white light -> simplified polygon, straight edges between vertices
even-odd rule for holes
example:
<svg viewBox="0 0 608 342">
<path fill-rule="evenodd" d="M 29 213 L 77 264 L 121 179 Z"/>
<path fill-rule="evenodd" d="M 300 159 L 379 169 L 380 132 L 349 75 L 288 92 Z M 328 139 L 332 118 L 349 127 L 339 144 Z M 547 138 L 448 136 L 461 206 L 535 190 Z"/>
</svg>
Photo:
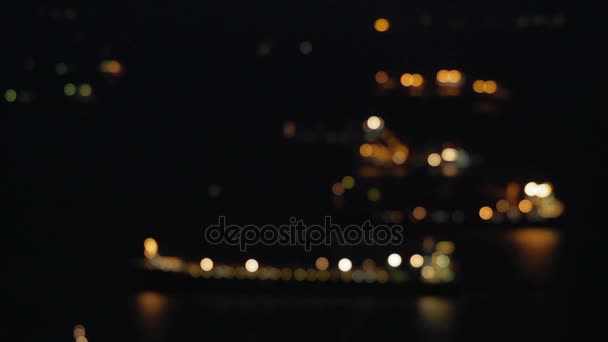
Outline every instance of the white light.
<svg viewBox="0 0 608 342">
<path fill-rule="evenodd" d="M 259 266 L 258 262 L 254 259 L 250 259 L 246 261 L 245 266 L 245 267 L 247 271 L 252 273 L 257 271 L 259 267 Z"/>
<path fill-rule="evenodd" d="M 441 156 L 443 159 L 444 160 L 450 162 L 454 161 L 458 159 L 458 152 L 456 149 L 452 148 L 446 148 L 442 151 Z"/>
<path fill-rule="evenodd" d="M 552 193 L 552 189 L 551 185 L 547 183 L 543 183 L 543 184 L 538 185 L 536 195 L 537 196 L 541 198 L 543 198 L 547 197 Z"/>
<path fill-rule="evenodd" d="M 428 156 L 427 160 L 428 164 L 433 167 L 434 167 L 438 166 L 441 162 L 441 156 L 437 153 L 432 153 Z"/>
<path fill-rule="evenodd" d="M 410 257 L 410 263 L 412 267 L 418 268 L 422 266 L 424 262 L 424 258 L 420 255 L 419 254 L 415 254 Z"/>
<path fill-rule="evenodd" d="M 366 122 L 368 128 L 372 130 L 376 130 L 381 128 L 383 123 L 382 119 L 380 117 L 376 116 L 372 116 L 368 118 Z"/>
<path fill-rule="evenodd" d="M 200 266 L 203 271 L 210 271 L 212 270 L 214 265 L 213 261 L 209 258 L 203 258 L 200 262 Z"/>
<path fill-rule="evenodd" d="M 390 255 L 389 254 L 388 260 L 387 258 L 388 264 L 392 267 L 397 267 L 401 265 L 402 261 L 401 255 L 394 253 Z"/>
<path fill-rule="evenodd" d="M 352 262 L 348 259 L 346 258 L 342 258 L 344 259 L 339 260 L 338 264 L 338 268 L 343 272 L 347 272 L 351 270 L 352 266 Z"/>
<path fill-rule="evenodd" d="M 539 187 L 537 183 L 533 182 L 529 182 L 524 188 L 524 192 L 529 196 L 534 196 L 537 194 L 538 190 Z"/>
</svg>

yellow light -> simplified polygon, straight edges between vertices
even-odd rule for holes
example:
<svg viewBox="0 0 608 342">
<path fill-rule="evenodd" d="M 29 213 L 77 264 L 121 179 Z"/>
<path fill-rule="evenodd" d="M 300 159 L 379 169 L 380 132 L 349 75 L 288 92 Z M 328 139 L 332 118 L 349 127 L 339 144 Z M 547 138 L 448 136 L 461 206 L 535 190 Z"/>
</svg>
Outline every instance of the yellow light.
<svg viewBox="0 0 608 342">
<path fill-rule="evenodd" d="M 306 270 L 299 268 L 295 270 L 293 275 L 297 282 L 298 281 L 302 281 L 306 279 L 307 275 L 307 274 Z"/>
<path fill-rule="evenodd" d="M 448 72 L 447 76 L 448 82 L 453 83 L 457 83 L 461 81 L 462 75 L 460 71 L 456 70 L 452 70 Z"/>
<path fill-rule="evenodd" d="M 449 71 L 443 69 L 439 71 L 436 76 L 437 81 L 441 83 L 447 83 L 449 80 Z"/>
<path fill-rule="evenodd" d="M 327 258 L 323 257 L 320 257 L 316 260 L 315 265 L 318 270 L 324 271 L 325 269 L 326 271 L 329 266 L 329 262 Z"/>
<path fill-rule="evenodd" d="M 107 61 L 102 61 L 100 65 L 100 71 L 105 72 L 103 73 L 108 73 L 116 75 L 120 74 L 122 70 L 122 65 L 116 60 L 105 60 Z"/>
<path fill-rule="evenodd" d="M 493 214 L 493 209 L 488 206 L 483 206 L 479 211 L 479 215 L 481 219 L 485 220 L 489 220 L 492 218 Z"/>
<path fill-rule="evenodd" d="M 342 183 L 334 183 L 332 187 L 332 191 L 334 195 L 339 196 L 343 195 L 345 191 L 344 186 L 343 187 Z"/>
<path fill-rule="evenodd" d="M 213 269 L 214 265 L 213 261 L 209 258 L 203 258 L 200 262 L 200 266 L 203 271 L 210 271 Z"/>
<path fill-rule="evenodd" d="M 91 95 L 92 93 L 92 88 L 90 84 L 84 83 L 79 86 L 79 94 L 84 97 L 87 97 Z"/>
<path fill-rule="evenodd" d="M 372 130 L 376 130 L 380 128 L 381 128 L 383 121 L 382 123 L 382 119 L 377 116 L 372 116 L 368 118 L 366 122 L 368 128 Z"/>
<path fill-rule="evenodd" d="M 484 84 L 483 89 L 485 93 L 492 94 L 496 92 L 498 87 L 496 82 L 491 80 L 484 82 Z"/>
<path fill-rule="evenodd" d="M 373 153 L 373 146 L 369 144 L 362 144 L 359 151 L 362 157 L 368 157 L 372 155 Z"/>
<path fill-rule="evenodd" d="M 437 243 L 436 248 L 437 251 L 443 254 L 449 254 L 453 253 L 455 249 L 455 245 L 453 242 L 449 241 L 441 241 Z"/>
<path fill-rule="evenodd" d="M 437 266 L 438 266 L 441 268 L 446 268 L 449 266 L 450 262 L 450 258 L 446 255 L 442 255 L 444 254 L 437 256 L 436 261 Z"/>
<path fill-rule="evenodd" d="M 392 267 L 397 267 L 401 265 L 402 261 L 402 259 L 400 255 L 396 253 L 393 253 L 392 255 L 391 253 L 387 259 L 388 264 Z"/>
<path fill-rule="evenodd" d="M 432 153 L 428 156 L 427 160 L 428 164 L 433 167 L 439 166 L 441 162 L 441 156 L 437 153 Z"/>
<path fill-rule="evenodd" d="M 371 272 L 376 268 L 376 264 L 374 260 L 368 258 L 363 261 L 362 266 L 363 270 L 367 272 Z"/>
<path fill-rule="evenodd" d="M 537 183 L 533 182 L 528 182 L 524 188 L 524 190 L 525 194 L 529 196 L 534 196 L 538 193 L 538 189 L 539 187 Z"/>
<path fill-rule="evenodd" d="M 499 212 L 504 213 L 508 211 L 510 206 L 508 201 L 504 199 L 502 199 L 496 202 L 496 208 Z"/>
<path fill-rule="evenodd" d="M 530 200 L 524 199 L 525 200 L 521 200 L 518 205 L 519 210 L 524 213 L 528 213 L 532 210 L 533 206 L 533 204 Z"/>
<path fill-rule="evenodd" d="M 369 200 L 373 202 L 379 201 L 381 197 L 381 193 L 379 189 L 375 188 L 371 188 L 370 190 L 369 188 L 367 195 Z"/>
<path fill-rule="evenodd" d="M 412 74 L 406 73 L 402 75 L 400 81 L 403 86 L 408 87 L 412 86 L 414 83 L 414 77 Z"/>
<path fill-rule="evenodd" d="M 349 259 L 345 258 L 341 259 L 340 259 L 338 263 L 338 267 L 342 272 L 346 272 L 350 271 L 352 267 L 352 263 Z"/>
<path fill-rule="evenodd" d="M 75 325 L 73 329 L 73 337 L 76 338 L 80 336 L 85 336 L 85 328 L 83 325 L 79 324 L 77 325 Z"/>
<path fill-rule="evenodd" d="M 257 271 L 259 267 L 259 266 L 258 262 L 254 259 L 250 259 L 246 261 L 245 266 L 246 270 L 251 273 L 253 273 Z"/>
<path fill-rule="evenodd" d="M 88 339 L 84 336 L 79 336 L 75 338 L 75 342 L 88 342 Z"/>
<path fill-rule="evenodd" d="M 416 73 L 416 74 L 413 75 L 413 84 L 411 84 L 415 87 L 418 87 L 422 85 L 424 83 L 424 79 L 422 75 Z"/>
<path fill-rule="evenodd" d="M 148 258 L 152 258 L 157 255 L 158 249 L 158 245 L 155 239 L 151 238 L 146 238 L 144 241 L 144 255 Z"/>
<path fill-rule="evenodd" d="M 387 72 L 380 70 L 375 73 L 375 81 L 379 84 L 384 84 L 389 81 L 389 76 Z"/>
<path fill-rule="evenodd" d="M 418 206 L 414 208 L 412 212 L 412 216 L 417 220 L 422 220 L 426 217 L 427 213 L 426 209 L 425 208 L 421 206 Z"/>
<path fill-rule="evenodd" d="M 426 266 L 422 269 L 421 274 L 424 279 L 425 279 L 429 280 L 433 278 L 434 278 L 436 273 L 434 268 L 431 266 Z"/>
<path fill-rule="evenodd" d="M 420 268 L 424 263 L 424 258 L 419 254 L 415 254 L 410 257 L 410 265 L 415 268 Z"/>
<path fill-rule="evenodd" d="M 400 165 L 404 163 L 406 160 L 406 154 L 402 151 L 396 151 L 393 155 L 393 159 L 392 157 L 393 162 Z"/>
<path fill-rule="evenodd" d="M 387 31 L 390 27 L 390 23 L 387 19 L 383 18 L 378 18 L 380 19 L 375 20 L 374 25 L 375 30 L 379 32 L 383 32 Z"/>
<path fill-rule="evenodd" d="M 548 183 L 545 183 L 538 185 L 537 190 L 536 196 L 537 196 L 540 198 L 545 198 L 552 194 L 552 190 L 553 190 L 551 185 Z"/>
<path fill-rule="evenodd" d="M 446 161 L 451 162 L 457 160 L 458 156 L 458 152 L 456 149 L 452 148 L 446 148 L 442 151 L 441 155 L 442 159 Z"/>
<path fill-rule="evenodd" d="M 477 80 L 473 82 L 473 90 L 477 93 L 484 93 L 485 83 L 485 81 L 481 80 Z"/>
<path fill-rule="evenodd" d="M 355 179 L 351 176 L 346 176 L 342 178 L 342 184 L 345 189 L 352 189 L 355 185 Z"/>
</svg>

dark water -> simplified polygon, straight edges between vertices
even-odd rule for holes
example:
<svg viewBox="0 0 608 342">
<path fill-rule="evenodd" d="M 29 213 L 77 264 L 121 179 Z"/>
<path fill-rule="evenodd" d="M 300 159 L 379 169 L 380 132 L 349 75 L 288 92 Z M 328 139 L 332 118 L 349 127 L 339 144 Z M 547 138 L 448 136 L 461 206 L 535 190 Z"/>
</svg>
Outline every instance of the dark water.
<svg viewBox="0 0 608 342">
<path fill-rule="evenodd" d="M 195 294 L 165 293 L 147 291 L 135 292 L 102 290 L 79 294 L 68 319 L 55 320 L 68 339 L 74 324 L 81 323 L 86 326 L 89 341 L 166 341 L 203 340 L 251 341 L 278 339 L 305 341 L 319 339 L 343 341 L 391 339 L 422 341 L 460 341 L 485 339 L 494 341 L 533 340 L 560 340 L 565 332 L 565 290 L 562 286 L 564 275 L 563 265 L 565 260 L 563 231 L 543 228 L 523 228 L 509 231 L 481 231 L 453 237 L 457 247 L 454 257 L 459 264 L 457 295 L 448 296 L 432 296 L 407 293 L 394 296 L 321 296 L 314 293 L 291 296 L 270 294 L 253 296 L 206 293 Z"/>
</svg>

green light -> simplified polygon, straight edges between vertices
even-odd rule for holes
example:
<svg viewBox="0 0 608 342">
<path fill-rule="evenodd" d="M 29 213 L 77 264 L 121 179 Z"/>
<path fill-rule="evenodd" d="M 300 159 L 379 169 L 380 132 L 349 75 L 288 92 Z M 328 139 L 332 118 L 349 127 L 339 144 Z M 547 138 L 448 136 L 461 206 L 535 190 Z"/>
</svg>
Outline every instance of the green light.
<svg viewBox="0 0 608 342">
<path fill-rule="evenodd" d="M 64 75 L 66 72 L 67 74 L 68 69 L 67 65 L 64 63 L 57 63 L 55 67 L 55 70 L 58 75 Z"/>
<path fill-rule="evenodd" d="M 7 89 L 5 93 L 5 97 L 6 101 L 10 102 L 14 102 L 15 101 L 17 97 L 17 93 L 16 91 L 12 89 Z"/>
<path fill-rule="evenodd" d="M 72 83 L 68 83 L 64 85 L 64 91 L 65 95 L 69 96 L 73 96 L 76 92 L 76 86 Z"/>
</svg>

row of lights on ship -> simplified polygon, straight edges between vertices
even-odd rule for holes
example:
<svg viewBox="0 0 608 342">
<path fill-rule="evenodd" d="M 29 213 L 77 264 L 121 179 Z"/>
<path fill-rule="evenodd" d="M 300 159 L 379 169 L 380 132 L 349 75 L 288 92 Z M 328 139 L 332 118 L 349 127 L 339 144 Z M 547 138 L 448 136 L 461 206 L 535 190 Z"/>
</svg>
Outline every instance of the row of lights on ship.
<svg viewBox="0 0 608 342">
<path fill-rule="evenodd" d="M 409 263 L 412 268 L 421 269 L 421 275 L 424 280 L 432 280 L 435 276 L 437 272 L 436 268 L 448 270 L 451 261 L 449 256 L 454 250 L 454 244 L 449 241 L 440 241 L 437 245 L 438 252 L 433 253 L 432 257 L 425 257 L 419 254 L 413 254 L 409 259 Z M 158 244 L 155 239 L 151 238 L 144 239 L 144 254 L 147 259 L 155 259 L 158 255 Z M 403 261 L 402 257 L 397 253 L 393 253 L 388 256 L 386 261 L 389 266 L 396 269 L 402 265 Z M 353 264 L 351 260 L 347 258 L 343 258 L 338 261 L 337 266 L 338 270 L 343 273 L 350 272 L 353 268 Z M 211 272 L 216 266 L 213 260 L 208 257 L 201 259 L 199 265 L 201 270 L 205 272 Z M 325 272 L 329 269 L 330 263 L 326 257 L 318 257 L 315 262 L 316 271 Z M 251 274 L 258 272 L 260 265 L 257 260 L 252 258 L 247 260 L 244 265 L 244 269 Z M 294 275 L 296 280 L 301 280 L 305 278 L 307 271 L 303 269 L 296 269 Z M 284 275 L 279 277 L 285 280 L 291 279 L 292 269 L 285 268 L 280 272 Z M 370 259 L 366 259 L 363 264 L 363 269 L 375 268 L 375 263 Z M 429 259 L 433 261 L 428 265 Z M 389 274 L 385 274 L 387 280 Z"/>
<path fill-rule="evenodd" d="M 84 98 L 92 97 L 93 91 L 93 87 L 88 83 L 75 83 L 69 82 L 64 85 L 63 89 L 64 95 L 71 97 L 77 95 Z M 104 60 L 99 63 L 99 71 L 104 74 L 112 76 L 119 76 L 123 74 L 124 70 L 124 66 L 117 60 L 111 59 L 113 60 Z M 10 88 L 4 91 L 4 100 L 9 103 L 16 102 L 18 99 L 23 102 L 28 102 L 32 95 L 28 92 L 19 92 L 15 89 Z M 55 73 L 59 76 L 63 76 L 68 74 L 71 68 L 65 63 L 57 63 L 55 66 Z"/>
<path fill-rule="evenodd" d="M 461 70 L 450 70 L 442 69 L 437 72 L 436 77 L 436 84 L 443 87 L 458 86 L 462 84 L 464 80 Z M 498 85 L 496 81 L 492 80 L 475 80 L 472 84 L 472 88 L 475 93 L 482 94 L 495 94 L 498 90 Z M 410 88 L 419 88 L 423 86 L 425 82 L 424 77 L 418 73 L 403 73 L 399 79 L 400 83 L 403 87 Z M 379 85 L 388 86 L 392 83 L 390 76 L 386 71 L 380 70 L 375 73 L 374 78 Z"/>
</svg>

